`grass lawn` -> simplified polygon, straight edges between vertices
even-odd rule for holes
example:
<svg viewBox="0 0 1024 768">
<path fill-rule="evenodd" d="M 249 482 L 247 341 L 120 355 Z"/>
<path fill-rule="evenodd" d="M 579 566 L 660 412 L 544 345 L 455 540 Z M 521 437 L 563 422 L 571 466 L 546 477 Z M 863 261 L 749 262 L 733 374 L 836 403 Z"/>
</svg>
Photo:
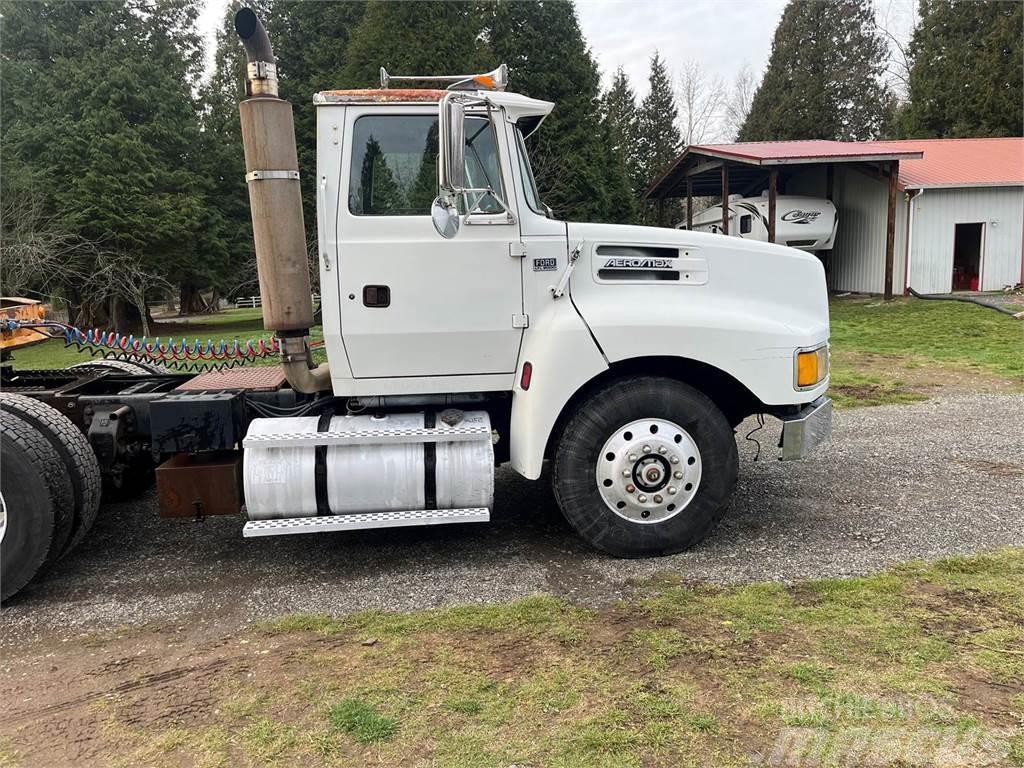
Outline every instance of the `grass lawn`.
<svg viewBox="0 0 1024 768">
<path fill-rule="evenodd" d="M 832 397 L 842 406 L 921 401 L 939 390 L 1024 390 L 1024 322 L 987 309 L 963 303 L 900 299 L 887 303 L 877 298 L 834 299 L 831 304 L 832 338 Z M 160 322 L 156 332 L 162 340 L 175 339 L 226 341 L 266 338 L 259 309 L 235 309 L 185 322 Z M 61 368 L 90 358 L 71 348 L 65 348 L 61 342 L 48 342 L 15 352 L 15 368 Z M 322 338 L 322 328 L 313 329 L 313 339 Z M 270 358 L 260 362 L 271 365 L 277 360 Z"/>
<path fill-rule="evenodd" d="M 343 618 L 298 614 L 244 632 L 188 657 L 197 670 L 220 670 L 202 677 L 201 710 L 178 722 L 147 716 L 146 690 L 121 694 L 93 706 L 94 730 L 103 734 L 94 757 L 106 765 L 497 766 L 555 767 L 630 766 L 862 765 L 850 755 L 889 755 L 872 765 L 1024 765 L 1024 549 L 925 564 L 912 563 L 872 577 L 727 588 L 688 585 L 671 575 L 637 585 L 633 598 L 596 611 L 546 596 L 506 604 L 397 614 L 370 612 Z M 65 653 L 131 654 L 124 638 L 112 637 L 60 650 Z M 3 750 L 13 761 L 32 733 L 23 729 L 6 738 Z M 133 640 L 151 650 L 161 642 L 179 643 L 172 628 Z M 937 750 L 956 747 L 961 761 L 950 762 Z"/>
<path fill-rule="evenodd" d="M 834 299 L 831 304 L 832 382 L 830 393 L 840 406 L 920 401 L 942 388 L 966 391 L 987 390 L 1021 390 L 1024 386 L 1024 322 L 994 311 L 966 303 L 899 299 L 889 302 L 874 297 Z"/>
</svg>

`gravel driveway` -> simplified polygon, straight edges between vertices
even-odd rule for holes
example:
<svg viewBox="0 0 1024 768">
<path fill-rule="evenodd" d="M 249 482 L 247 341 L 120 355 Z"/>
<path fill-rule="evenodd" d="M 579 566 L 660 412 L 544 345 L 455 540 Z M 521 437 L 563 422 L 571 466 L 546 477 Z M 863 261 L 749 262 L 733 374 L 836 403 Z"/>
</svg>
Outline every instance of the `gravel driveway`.
<svg viewBox="0 0 1024 768">
<path fill-rule="evenodd" d="M 242 540 L 238 518 L 211 518 L 201 523 L 159 520 L 153 492 L 132 504 L 107 505 L 88 540 L 52 573 L 34 583 L 0 612 L 0 648 L 44 638 L 51 642 L 140 622 L 187 624 L 201 634 L 228 632 L 252 620 L 294 612 L 344 613 L 364 609 L 403 609 L 506 600 L 544 591 L 591 604 L 626 596 L 630 580 L 674 570 L 689 579 L 728 582 L 862 574 L 908 559 L 966 553 L 1024 543 L 1024 395 L 945 396 L 922 404 L 837 411 L 831 442 L 806 463 L 784 464 L 773 459 L 779 428 L 773 419 L 758 434 L 763 460 L 754 462 L 754 444 L 742 439 L 753 423 L 740 431 L 741 477 L 730 511 L 704 544 L 689 552 L 659 559 L 615 560 L 591 550 L 576 537 L 558 513 L 546 482 L 530 483 L 502 468 L 498 477 L 495 512 L 491 524 Z"/>
</svg>

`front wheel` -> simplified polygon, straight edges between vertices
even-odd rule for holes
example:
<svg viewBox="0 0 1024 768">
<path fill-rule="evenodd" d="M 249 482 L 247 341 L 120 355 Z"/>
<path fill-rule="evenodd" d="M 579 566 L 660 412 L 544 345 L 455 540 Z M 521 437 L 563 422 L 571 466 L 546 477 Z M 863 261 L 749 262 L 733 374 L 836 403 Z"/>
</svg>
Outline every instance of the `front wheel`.
<svg viewBox="0 0 1024 768">
<path fill-rule="evenodd" d="M 565 517 L 583 538 L 597 548 L 619 557 L 639 557 L 671 554 L 692 547 L 705 538 L 725 510 L 737 478 L 738 459 L 735 440 L 727 419 L 709 398 L 684 383 L 667 378 L 647 376 L 614 381 L 587 398 L 565 425 L 558 444 L 553 473 L 554 494 Z"/>
</svg>

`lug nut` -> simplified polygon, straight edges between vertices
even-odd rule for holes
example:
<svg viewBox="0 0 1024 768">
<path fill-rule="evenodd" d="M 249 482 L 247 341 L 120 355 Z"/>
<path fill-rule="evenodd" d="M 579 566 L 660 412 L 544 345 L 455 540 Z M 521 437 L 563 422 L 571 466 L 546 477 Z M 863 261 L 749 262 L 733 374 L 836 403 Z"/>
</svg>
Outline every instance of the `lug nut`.
<svg viewBox="0 0 1024 768">
<path fill-rule="evenodd" d="M 628 460 L 632 462 L 635 462 L 638 458 L 636 454 L 631 454 L 628 456 Z"/>
<path fill-rule="evenodd" d="M 648 445 L 644 445 L 642 449 L 644 453 L 650 453 L 652 448 Z"/>
<path fill-rule="evenodd" d="M 672 464 L 678 464 L 680 459 L 676 456 L 672 456 L 670 460 Z"/>
<path fill-rule="evenodd" d="M 679 471 L 675 471 L 673 476 L 677 479 L 681 479 L 683 477 L 683 473 Z"/>
<path fill-rule="evenodd" d="M 635 486 L 631 484 L 628 484 L 625 489 L 627 493 L 633 493 L 635 490 Z"/>
<path fill-rule="evenodd" d="M 654 498 L 654 502 L 659 504 L 663 502 L 663 497 L 660 495 L 656 495 L 652 498 Z"/>
<path fill-rule="evenodd" d="M 639 502 L 644 503 L 647 501 L 647 497 L 642 494 L 637 497 Z"/>
<path fill-rule="evenodd" d="M 674 495 L 677 491 L 678 490 L 674 487 L 670 486 L 667 490 L 668 494 L 670 495 Z"/>
<path fill-rule="evenodd" d="M 626 469 L 625 468 L 622 472 L 623 477 L 629 477 L 631 473 L 630 474 L 630 470 Z M 681 478 L 681 473 L 677 473 Z"/>
<path fill-rule="evenodd" d="M 658 449 L 658 453 L 660 454 L 664 454 L 668 451 L 667 450 L 665 446 L 660 446 Z"/>
</svg>

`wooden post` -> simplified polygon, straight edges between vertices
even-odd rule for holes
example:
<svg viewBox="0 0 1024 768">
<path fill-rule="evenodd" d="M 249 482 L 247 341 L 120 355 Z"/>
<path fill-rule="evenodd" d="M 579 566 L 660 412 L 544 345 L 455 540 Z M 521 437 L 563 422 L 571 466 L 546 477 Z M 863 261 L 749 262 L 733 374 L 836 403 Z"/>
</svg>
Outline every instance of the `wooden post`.
<svg viewBox="0 0 1024 768">
<path fill-rule="evenodd" d="M 729 189 L 729 183 L 728 164 L 724 162 L 721 169 L 722 205 L 722 231 L 724 235 L 729 235 L 729 209 L 728 205 Z"/>
<path fill-rule="evenodd" d="M 777 194 L 778 170 L 771 170 L 769 176 L 768 201 L 768 240 L 772 243 L 776 243 Z"/>
<path fill-rule="evenodd" d="M 891 161 L 889 169 L 889 175 L 885 259 L 884 297 L 887 301 L 893 299 L 894 244 L 895 236 L 896 205 L 898 186 L 898 171 L 899 165 L 898 161 Z"/>
<path fill-rule="evenodd" d="M 686 223 L 687 229 L 692 231 L 693 225 L 693 184 L 692 179 L 688 177 L 686 183 L 687 206 L 686 211 Z"/>
</svg>

